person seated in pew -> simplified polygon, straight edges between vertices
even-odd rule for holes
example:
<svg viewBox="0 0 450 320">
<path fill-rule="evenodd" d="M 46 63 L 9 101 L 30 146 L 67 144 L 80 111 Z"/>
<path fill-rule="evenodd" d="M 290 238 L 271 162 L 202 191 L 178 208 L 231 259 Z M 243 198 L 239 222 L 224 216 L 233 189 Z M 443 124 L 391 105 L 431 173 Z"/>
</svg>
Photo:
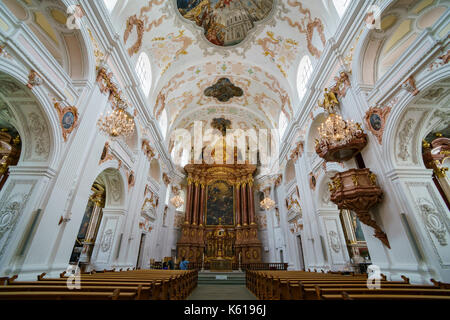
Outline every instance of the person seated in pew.
<svg viewBox="0 0 450 320">
<path fill-rule="evenodd" d="M 171 257 L 168 262 L 168 267 L 170 270 L 174 270 L 174 263 Z"/>
<path fill-rule="evenodd" d="M 189 262 L 187 259 L 186 261 L 184 257 L 183 257 L 181 262 L 180 263 L 180 269 L 183 270 L 188 270 L 188 266 Z"/>
</svg>

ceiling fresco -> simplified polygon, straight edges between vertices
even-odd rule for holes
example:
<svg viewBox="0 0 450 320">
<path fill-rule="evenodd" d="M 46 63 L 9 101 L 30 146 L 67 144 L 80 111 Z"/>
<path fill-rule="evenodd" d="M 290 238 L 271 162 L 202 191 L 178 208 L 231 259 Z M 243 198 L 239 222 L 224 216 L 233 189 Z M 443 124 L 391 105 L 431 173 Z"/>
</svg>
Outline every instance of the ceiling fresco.
<svg viewBox="0 0 450 320">
<path fill-rule="evenodd" d="M 278 127 L 278 120 L 280 112 L 284 112 L 289 120 L 293 114 L 292 104 L 288 93 L 282 86 L 275 76 L 257 66 L 248 65 L 241 62 L 227 61 L 215 61 L 189 67 L 185 70 L 174 75 L 161 89 L 156 98 L 154 112 L 155 117 L 159 118 L 164 109 L 167 113 L 169 126 L 171 127 L 185 117 L 189 111 L 197 110 L 196 119 L 208 116 L 205 110 L 211 107 L 223 106 L 225 110 L 234 106 L 247 109 L 262 116 L 269 125 L 274 128 Z M 240 88 L 244 94 L 236 96 L 227 101 L 218 101 L 214 96 L 205 96 L 205 90 L 225 76 L 233 85 Z"/>
<path fill-rule="evenodd" d="M 255 23 L 266 18 L 273 8 L 273 0 L 177 0 L 177 9 L 184 18 L 193 22 L 204 30 L 204 34 L 207 40 L 211 43 L 218 46 L 230 46 L 237 45 L 245 39 L 249 31 L 254 28 Z"/>
<path fill-rule="evenodd" d="M 313 62 L 319 59 L 325 47 L 326 38 L 334 32 L 328 29 L 330 19 L 323 1 L 266 0 L 135 0 L 127 3 L 117 12 L 113 13 L 114 24 L 123 41 L 132 62 L 136 62 L 141 52 L 148 54 L 152 69 L 152 87 L 148 98 L 153 116 L 164 125 L 167 120 L 166 142 L 176 128 L 192 129 L 195 121 L 202 121 L 209 129 L 214 118 L 223 118 L 231 121 L 231 129 L 278 129 L 281 113 L 290 121 L 299 106 L 296 84 L 298 64 L 304 55 L 308 55 Z"/>
<path fill-rule="evenodd" d="M 227 78 L 220 78 L 217 83 L 207 88 L 204 92 L 205 96 L 210 97 L 212 96 L 221 102 L 227 102 L 234 97 L 239 97 L 243 95 L 243 90 L 235 85 Z"/>
</svg>

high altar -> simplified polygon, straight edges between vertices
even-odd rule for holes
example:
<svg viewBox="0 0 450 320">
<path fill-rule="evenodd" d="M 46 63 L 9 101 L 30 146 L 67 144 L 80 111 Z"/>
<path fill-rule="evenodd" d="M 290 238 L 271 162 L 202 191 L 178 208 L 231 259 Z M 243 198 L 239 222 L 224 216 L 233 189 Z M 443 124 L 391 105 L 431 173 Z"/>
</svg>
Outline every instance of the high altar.
<svg viewBox="0 0 450 320">
<path fill-rule="evenodd" d="M 218 164 L 214 165 L 200 164 L 188 164 L 185 168 L 188 175 L 188 180 L 186 207 L 185 221 L 182 227 L 182 234 L 178 244 L 178 257 L 184 257 L 190 261 L 200 263 L 204 256 L 204 261 L 214 263 L 222 261 L 229 261 L 229 264 L 238 263 L 240 258 L 242 263 L 252 263 L 261 262 L 261 243 L 258 237 L 258 230 L 255 218 L 255 211 L 253 181 L 253 175 L 257 166 L 246 164 Z"/>
</svg>

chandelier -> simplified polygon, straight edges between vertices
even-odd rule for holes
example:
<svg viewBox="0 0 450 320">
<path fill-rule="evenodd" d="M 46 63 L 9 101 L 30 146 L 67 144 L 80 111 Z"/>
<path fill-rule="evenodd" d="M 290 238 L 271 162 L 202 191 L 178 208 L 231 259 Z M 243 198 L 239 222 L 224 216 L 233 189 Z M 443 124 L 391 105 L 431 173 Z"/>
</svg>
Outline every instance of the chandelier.
<svg viewBox="0 0 450 320">
<path fill-rule="evenodd" d="M 343 120 L 341 116 L 333 113 L 331 113 L 324 123 L 322 123 L 319 129 L 319 139 L 316 139 L 316 144 L 315 148 L 318 155 L 328 161 L 344 161 L 348 160 L 365 147 L 367 143 L 367 137 L 359 123 L 356 123 L 351 120 L 347 121 Z"/>
<path fill-rule="evenodd" d="M 134 123 L 133 118 L 126 113 L 124 108 L 120 107 L 116 107 L 114 110 L 110 111 L 104 117 L 102 113 L 97 123 L 98 128 L 110 136 L 114 138 L 120 136 L 127 136 L 131 135 L 134 131 L 135 124 Z"/>
<path fill-rule="evenodd" d="M 172 204 L 173 204 L 175 208 L 179 208 L 184 204 L 184 200 L 182 199 L 180 195 L 177 195 L 175 196 L 170 200 Z"/>
</svg>

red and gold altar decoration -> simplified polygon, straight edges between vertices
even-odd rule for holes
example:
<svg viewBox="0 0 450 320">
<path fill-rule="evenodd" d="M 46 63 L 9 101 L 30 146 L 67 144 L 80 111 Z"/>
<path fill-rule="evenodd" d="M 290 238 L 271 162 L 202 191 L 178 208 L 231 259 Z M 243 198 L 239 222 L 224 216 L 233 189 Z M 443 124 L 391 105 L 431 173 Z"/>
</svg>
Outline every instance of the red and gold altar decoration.
<svg viewBox="0 0 450 320">
<path fill-rule="evenodd" d="M 7 128 L 2 128 L 0 131 L 0 191 L 9 175 L 9 167 L 17 165 L 20 157 L 21 151 L 21 140 L 19 135 L 14 136 L 7 132 L 11 131 Z"/>
<path fill-rule="evenodd" d="M 369 209 L 371 208 L 380 202 L 382 198 L 383 192 L 377 184 L 376 175 L 368 169 L 351 169 L 347 171 L 337 173 L 332 179 L 332 183 L 329 184 L 329 188 L 331 195 L 331 201 L 338 205 L 338 209 L 345 209 L 354 211 L 357 215 L 359 220 L 363 223 L 375 229 L 375 233 L 374 236 L 379 239 L 389 248 L 390 248 L 389 242 L 386 235 L 374 219 L 372 219 Z"/>
<path fill-rule="evenodd" d="M 424 163 L 426 167 L 433 170 L 437 178 L 445 178 L 448 168 L 443 165 L 445 160 L 450 157 L 450 139 L 442 136 L 442 134 L 437 134 L 437 138 L 430 143 L 424 140 L 423 143 L 423 157 Z"/>
<path fill-rule="evenodd" d="M 450 209 L 450 186 L 447 174 L 449 169 L 445 164 L 450 156 L 450 139 L 444 136 L 440 133 L 435 133 L 436 137 L 433 137 L 430 142 L 423 140 L 422 156 L 426 168 L 434 170 L 432 178 L 437 188 L 448 208 Z"/>
<path fill-rule="evenodd" d="M 332 113 L 321 126 L 319 129 L 319 138 L 316 142 L 315 149 L 317 154 L 326 161 L 336 162 L 347 161 L 362 150 L 367 144 L 367 136 L 364 132 L 359 123 L 355 123 L 352 121 L 344 121 L 341 116 Z"/>
<path fill-rule="evenodd" d="M 233 263 L 238 263 L 241 255 L 241 263 L 250 263 L 261 262 L 261 243 L 258 237 L 258 228 L 256 221 L 254 197 L 253 176 L 257 166 L 246 164 L 218 164 L 214 165 L 200 164 L 189 164 L 184 168 L 188 175 L 187 181 L 186 212 L 181 237 L 177 245 L 178 257 L 183 257 L 193 262 L 202 262 L 203 256 L 205 262 L 213 262 L 219 260 L 227 260 Z"/>
</svg>

